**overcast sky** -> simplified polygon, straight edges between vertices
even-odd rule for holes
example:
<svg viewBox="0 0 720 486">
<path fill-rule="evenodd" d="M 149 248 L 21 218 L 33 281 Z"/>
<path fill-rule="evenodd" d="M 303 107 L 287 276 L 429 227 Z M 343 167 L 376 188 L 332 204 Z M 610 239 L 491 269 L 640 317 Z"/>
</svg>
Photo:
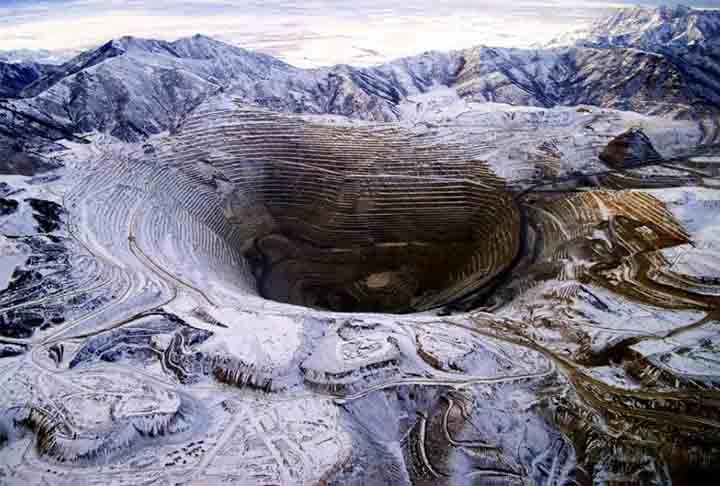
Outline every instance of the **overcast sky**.
<svg viewBox="0 0 720 486">
<path fill-rule="evenodd" d="M 96 46 L 112 38 L 128 35 L 171 40 L 197 33 L 203 33 L 246 48 L 269 53 L 295 65 L 306 67 L 339 63 L 366 65 L 425 51 L 458 49 L 480 44 L 523 47 L 548 41 L 562 32 L 579 27 L 613 7 L 633 5 L 639 1 L 562 0 L 295 0 L 0 0 L 0 51 L 16 49 L 80 49 Z M 720 7 L 720 0 L 682 2 L 695 7 Z M 662 2 L 642 1 L 646 6 Z"/>
</svg>

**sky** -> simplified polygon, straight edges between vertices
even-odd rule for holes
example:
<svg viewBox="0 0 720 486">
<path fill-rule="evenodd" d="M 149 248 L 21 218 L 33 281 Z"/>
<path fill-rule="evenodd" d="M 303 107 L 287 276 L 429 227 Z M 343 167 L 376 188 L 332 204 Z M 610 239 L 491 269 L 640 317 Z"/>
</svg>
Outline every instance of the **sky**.
<svg viewBox="0 0 720 486">
<path fill-rule="evenodd" d="M 480 45 L 526 47 L 547 42 L 566 31 L 577 29 L 613 8 L 638 4 L 657 5 L 658 1 L 589 0 L 306 0 L 0 0 L 0 51 L 23 49 L 72 52 L 97 46 L 111 39 L 125 35 L 171 40 L 200 33 L 249 49 L 264 52 L 301 67 L 313 67 L 340 63 L 370 65 L 431 50 L 445 51 Z M 683 4 L 698 7 L 720 7 L 720 0 L 688 1 Z"/>
</svg>

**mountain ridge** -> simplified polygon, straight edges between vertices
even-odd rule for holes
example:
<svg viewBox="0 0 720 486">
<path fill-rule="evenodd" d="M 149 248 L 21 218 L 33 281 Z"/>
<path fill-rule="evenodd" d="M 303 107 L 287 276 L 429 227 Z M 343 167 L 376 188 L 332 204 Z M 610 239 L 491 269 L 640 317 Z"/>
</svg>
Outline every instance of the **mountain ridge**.
<svg viewBox="0 0 720 486">
<path fill-rule="evenodd" d="M 168 130 L 173 131 L 194 107 L 218 93 L 229 93 L 243 103 L 285 112 L 341 115 L 369 121 L 394 122 L 403 118 L 398 106 L 406 98 L 438 88 L 454 88 L 460 97 L 476 102 L 494 102 L 542 107 L 588 105 L 674 117 L 705 117 L 720 112 L 720 57 L 713 48 L 715 39 L 696 35 L 691 45 L 688 37 L 671 33 L 688 25 L 688 17 L 710 19 L 699 24 L 720 25 L 720 13 L 680 8 L 624 9 L 596 22 L 596 31 L 604 25 L 624 33 L 622 39 L 638 45 L 626 46 L 595 42 L 591 32 L 584 42 L 576 41 L 574 45 L 535 49 L 494 48 L 483 46 L 452 52 L 429 52 L 364 69 L 345 65 L 303 70 L 264 54 L 248 51 L 199 34 L 171 42 L 127 36 L 109 41 L 95 50 L 87 51 L 31 82 L 20 92 L 21 104 L 50 118 L 59 118 L 79 132 L 102 131 L 129 142 Z M 660 30 L 680 46 L 644 50 L 641 43 L 662 37 L 643 34 L 658 18 L 670 26 Z M 702 27 L 709 33 L 716 27 Z"/>
</svg>

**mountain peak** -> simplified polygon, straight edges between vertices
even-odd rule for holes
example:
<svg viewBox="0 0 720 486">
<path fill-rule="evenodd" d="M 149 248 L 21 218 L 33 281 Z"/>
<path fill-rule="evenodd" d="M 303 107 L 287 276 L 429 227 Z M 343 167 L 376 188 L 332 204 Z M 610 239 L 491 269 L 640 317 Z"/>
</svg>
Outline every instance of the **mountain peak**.
<svg viewBox="0 0 720 486">
<path fill-rule="evenodd" d="M 600 18 L 595 22 L 591 28 L 606 28 L 610 26 L 614 26 L 628 29 L 648 27 L 652 23 L 658 24 L 670 22 L 687 17 L 694 14 L 704 12 L 684 5 L 663 5 L 656 7 L 647 7 L 641 6 L 618 8 L 615 13 Z"/>
<path fill-rule="evenodd" d="M 191 37 L 189 38 L 198 41 L 213 42 L 211 43 L 219 42 L 221 42 L 213 38 L 206 35 L 200 33 L 196 33 Z"/>
<path fill-rule="evenodd" d="M 111 46 L 115 49 L 126 52 L 142 52 L 171 55 L 177 57 L 170 47 L 171 43 L 161 40 L 147 39 L 128 35 L 110 41 L 105 46 Z"/>
<path fill-rule="evenodd" d="M 618 9 L 609 15 L 599 19 L 587 28 L 575 31 L 553 41 L 550 45 L 571 45 L 589 47 L 629 47 L 654 52 L 659 52 L 671 49 L 686 49 L 694 47 L 707 47 L 718 44 L 720 37 L 720 11 L 696 9 L 683 5 L 664 5 L 657 7 L 631 7 Z"/>
<path fill-rule="evenodd" d="M 143 38 L 131 36 L 124 36 L 108 42 L 97 51 L 112 50 L 116 56 L 125 53 L 156 54 L 178 58 L 191 59 L 201 59 L 205 60 L 239 55 L 251 57 L 268 62 L 281 63 L 275 59 L 261 54 L 253 53 L 205 35 L 199 33 L 192 36 L 180 38 L 174 41 L 169 41 Z"/>
<path fill-rule="evenodd" d="M 252 53 L 204 35 L 197 34 L 191 37 L 182 38 L 172 42 L 131 36 L 124 36 L 109 41 L 97 48 L 84 52 L 63 64 L 49 74 L 27 85 L 20 94 L 24 97 L 34 97 L 64 79 L 97 66 L 122 58 L 122 63 L 131 66 L 144 66 L 151 58 L 150 65 L 155 67 L 164 66 L 168 69 L 174 69 L 184 61 L 203 61 L 202 66 L 196 64 L 188 72 L 196 70 L 195 74 L 213 85 L 218 83 L 222 84 L 242 72 L 257 75 L 274 69 L 283 71 L 291 67 L 268 55 Z"/>
</svg>

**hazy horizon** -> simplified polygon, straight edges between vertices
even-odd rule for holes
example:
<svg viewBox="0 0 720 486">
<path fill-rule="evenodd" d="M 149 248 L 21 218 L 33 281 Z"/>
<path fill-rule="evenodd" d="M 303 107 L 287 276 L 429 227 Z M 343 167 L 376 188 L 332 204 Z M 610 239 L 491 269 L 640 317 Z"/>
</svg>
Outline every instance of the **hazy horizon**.
<svg viewBox="0 0 720 486">
<path fill-rule="evenodd" d="M 288 0 L 253 1 L 208 0 L 159 1 L 133 0 L 8 0 L 0 10 L 0 51 L 25 49 L 75 51 L 96 46 L 110 39 L 126 35 L 171 40 L 200 33 L 249 49 L 270 54 L 297 66 L 308 67 L 341 63 L 368 65 L 429 50 L 453 50 L 483 44 L 501 47 L 528 47 L 546 42 L 563 33 L 584 25 L 613 8 L 632 5 L 683 4 L 696 7 L 720 7 L 720 1 L 690 2 L 647 2 L 554 0 L 542 2 L 531 0 L 509 2 L 496 0 L 432 2 L 428 0 L 415 0 L 382 2 L 378 0 L 339 1 L 317 0 L 301 3 Z"/>
</svg>

